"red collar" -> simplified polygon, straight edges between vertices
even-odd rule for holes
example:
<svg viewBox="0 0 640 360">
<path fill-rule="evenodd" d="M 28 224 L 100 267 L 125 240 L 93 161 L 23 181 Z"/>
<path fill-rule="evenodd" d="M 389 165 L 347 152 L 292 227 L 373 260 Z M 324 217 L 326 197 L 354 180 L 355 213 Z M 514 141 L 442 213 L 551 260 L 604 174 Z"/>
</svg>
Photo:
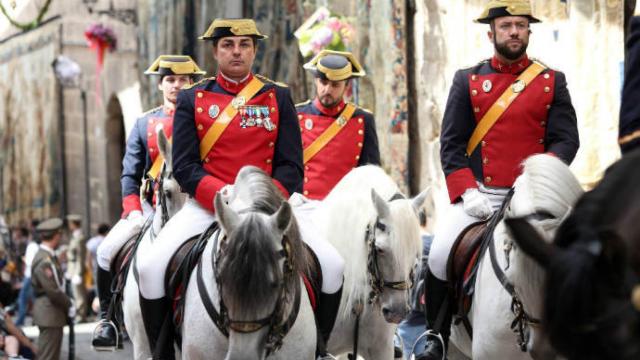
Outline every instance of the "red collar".
<svg viewBox="0 0 640 360">
<path fill-rule="evenodd" d="M 225 90 L 230 93 L 235 94 L 239 93 L 253 78 L 253 74 L 249 73 L 246 78 L 239 82 L 230 79 L 220 72 L 218 72 L 218 76 L 216 78 L 216 82 Z"/>
<path fill-rule="evenodd" d="M 171 117 L 173 116 L 175 112 L 175 108 L 170 108 L 166 106 L 163 105 L 162 110 L 163 108 L 163 112 L 166 116 Z"/>
<path fill-rule="evenodd" d="M 313 102 L 314 106 L 318 109 L 325 115 L 331 116 L 332 117 L 336 116 L 344 109 L 345 105 L 345 104 L 344 100 L 342 100 L 335 106 L 331 108 L 328 108 L 322 105 L 318 98 L 316 97 Z"/>
<path fill-rule="evenodd" d="M 510 64 L 506 64 L 502 62 L 495 56 L 491 59 L 491 66 L 497 71 L 501 73 L 514 74 L 518 74 L 524 70 L 530 65 L 530 61 L 527 55 L 525 54 L 522 59 L 514 63 Z"/>
</svg>

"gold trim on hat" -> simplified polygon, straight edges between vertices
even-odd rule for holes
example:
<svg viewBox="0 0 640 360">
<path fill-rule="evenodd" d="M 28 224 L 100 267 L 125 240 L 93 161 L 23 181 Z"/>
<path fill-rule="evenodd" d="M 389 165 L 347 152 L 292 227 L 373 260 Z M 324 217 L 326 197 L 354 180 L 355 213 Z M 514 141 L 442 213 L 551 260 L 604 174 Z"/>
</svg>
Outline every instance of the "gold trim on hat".
<svg viewBox="0 0 640 360">
<path fill-rule="evenodd" d="M 490 10 L 494 9 L 505 8 L 506 12 L 513 16 L 528 16 L 538 21 L 540 21 L 534 17 L 533 17 L 531 5 L 529 0 L 493 0 L 489 1 L 480 17 L 474 21 L 480 23 L 484 20 L 489 16 Z"/>
<path fill-rule="evenodd" d="M 319 53 L 310 61 L 303 66 L 306 70 L 317 70 L 323 73 L 330 81 L 338 81 L 347 79 L 351 77 L 362 77 L 366 75 L 366 73 L 353 54 L 349 52 L 336 51 L 324 49 Z M 328 55 L 337 55 L 346 57 L 350 64 L 347 64 L 344 68 L 338 69 L 331 69 L 324 66 L 320 63 L 321 59 Z M 357 70 L 354 73 L 353 69 Z"/>
<path fill-rule="evenodd" d="M 159 75 L 159 68 L 166 68 L 171 69 L 172 72 L 177 75 L 204 75 L 206 72 L 200 69 L 193 59 L 189 56 L 185 55 L 160 55 L 144 73 L 147 75 Z M 185 61 L 174 61 L 179 59 L 183 60 Z"/>
<path fill-rule="evenodd" d="M 267 39 L 269 36 L 264 35 L 259 32 L 255 23 L 253 19 L 215 19 L 210 25 L 206 32 L 201 36 L 197 38 L 200 40 L 205 40 L 212 37 L 214 33 L 216 28 L 230 28 L 231 33 L 237 36 L 257 36 L 263 39 Z"/>
</svg>

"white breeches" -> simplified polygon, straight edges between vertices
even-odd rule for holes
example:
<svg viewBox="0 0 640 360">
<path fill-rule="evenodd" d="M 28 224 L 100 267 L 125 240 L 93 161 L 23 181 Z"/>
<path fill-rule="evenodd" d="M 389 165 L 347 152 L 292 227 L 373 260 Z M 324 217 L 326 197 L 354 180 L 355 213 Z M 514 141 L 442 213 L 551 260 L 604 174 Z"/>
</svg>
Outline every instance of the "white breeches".
<svg viewBox="0 0 640 360">
<path fill-rule="evenodd" d="M 320 201 L 310 200 L 295 192 L 289 200 L 298 224 L 303 241 L 310 247 L 316 255 L 320 264 L 323 282 L 321 291 L 326 294 L 332 294 L 337 292 L 342 286 L 343 282 L 344 264 L 344 260 L 335 248 L 326 239 L 322 238 L 321 233 L 317 228 L 314 219 L 315 211 Z"/>
<path fill-rule="evenodd" d="M 468 215 L 464 210 L 462 201 L 450 206 L 443 219 L 436 228 L 428 259 L 429 268 L 434 276 L 439 279 L 444 281 L 448 280 L 446 272 L 448 259 L 455 240 L 464 229 L 473 223 L 482 221 L 482 219 Z M 493 188 L 489 189 L 480 186 L 479 191 L 488 197 L 495 212 L 499 209 L 509 189 L 502 188 L 498 189 Z"/>
<path fill-rule="evenodd" d="M 120 219 L 109 232 L 99 246 L 97 250 L 97 262 L 99 267 L 105 271 L 109 271 L 112 260 L 127 241 L 140 232 L 144 221 L 142 218 L 132 220 Z"/>
<path fill-rule="evenodd" d="M 188 198 L 183 206 L 164 226 L 153 243 L 144 254 L 140 253 L 137 254 L 137 264 L 139 275 L 139 287 L 141 295 L 147 299 L 158 299 L 165 296 L 165 289 L 164 282 L 166 269 L 173 255 L 185 241 L 194 236 L 202 233 L 215 221 L 215 217 L 213 213 L 199 205 L 197 201 L 192 198 Z"/>
</svg>

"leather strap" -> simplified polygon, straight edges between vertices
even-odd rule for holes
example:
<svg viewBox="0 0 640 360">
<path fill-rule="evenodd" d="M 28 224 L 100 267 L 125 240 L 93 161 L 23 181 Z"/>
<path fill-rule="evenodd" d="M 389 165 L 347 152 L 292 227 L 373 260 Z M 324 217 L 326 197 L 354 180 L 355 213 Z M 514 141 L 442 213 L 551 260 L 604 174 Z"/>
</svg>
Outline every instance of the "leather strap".
<svg viewBox="0 0 640 360">
<path fill-rule="evenodd" d="M 491 128 L 519 95 L 523 92 L 530 83 L 535 78 L 547 68 L 538 62 L 534 61 L 516 80 L 512 85 L 508 87 L 493 105 L 489 109 L 477 125 L 469 141 L 466 151 L 467 156 L 470 156 L 481 141 Z M 514 88 L 520 87 L 521 91 L 515 91 Z"/>
<path fill-rule="evenodd" d="M 211 150 L 226 128 L 237 114 L 238 112 L 238 108 L 243 105 L 256 95 L 265 84 L 256 77 L 253 78 L 224 109 L 221 114 L 207 131 L 201 141 L 199 146 L 201 159 L 204 159 Z"/>
<path fill-rule="evenodd" d="M 307 163 L 312 158 L 338 134 L 347 124 L 353 115 L 356 109 L 355 105 L 351 103 L 348 103 L 336 120 L 305 149 L 303 153 L 303 163 Z"/>
<path fill-rule="evenodd" d="M 161 152 L 159 152 L 151 167 L 147 173 L 148 176 L 155 181 L 157 181 L 157 177 L 159 176 L 164 161 L 164 157 Z M 167 140 L 171 143 L 171 138 L 170 136 Z"/>
</svg>

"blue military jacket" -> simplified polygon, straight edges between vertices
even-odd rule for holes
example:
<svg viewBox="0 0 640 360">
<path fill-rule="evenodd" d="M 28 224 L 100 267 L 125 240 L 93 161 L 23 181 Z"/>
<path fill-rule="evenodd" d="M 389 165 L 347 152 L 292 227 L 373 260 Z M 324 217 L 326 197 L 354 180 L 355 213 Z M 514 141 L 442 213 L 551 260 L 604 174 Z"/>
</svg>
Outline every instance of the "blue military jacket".
<svg viewBox="0 0 640 360">
<path fill-rule="evenodd" d="M 625 80 L 622 95 L 620 114 L 619 139 L 622 152 L 625 153 L 637 147 L 640 143 L 640 16 L 636 16 L 631 19 L 629 36 L 627 42 L 627 61 L 625 65 Z"/>
</svg>

